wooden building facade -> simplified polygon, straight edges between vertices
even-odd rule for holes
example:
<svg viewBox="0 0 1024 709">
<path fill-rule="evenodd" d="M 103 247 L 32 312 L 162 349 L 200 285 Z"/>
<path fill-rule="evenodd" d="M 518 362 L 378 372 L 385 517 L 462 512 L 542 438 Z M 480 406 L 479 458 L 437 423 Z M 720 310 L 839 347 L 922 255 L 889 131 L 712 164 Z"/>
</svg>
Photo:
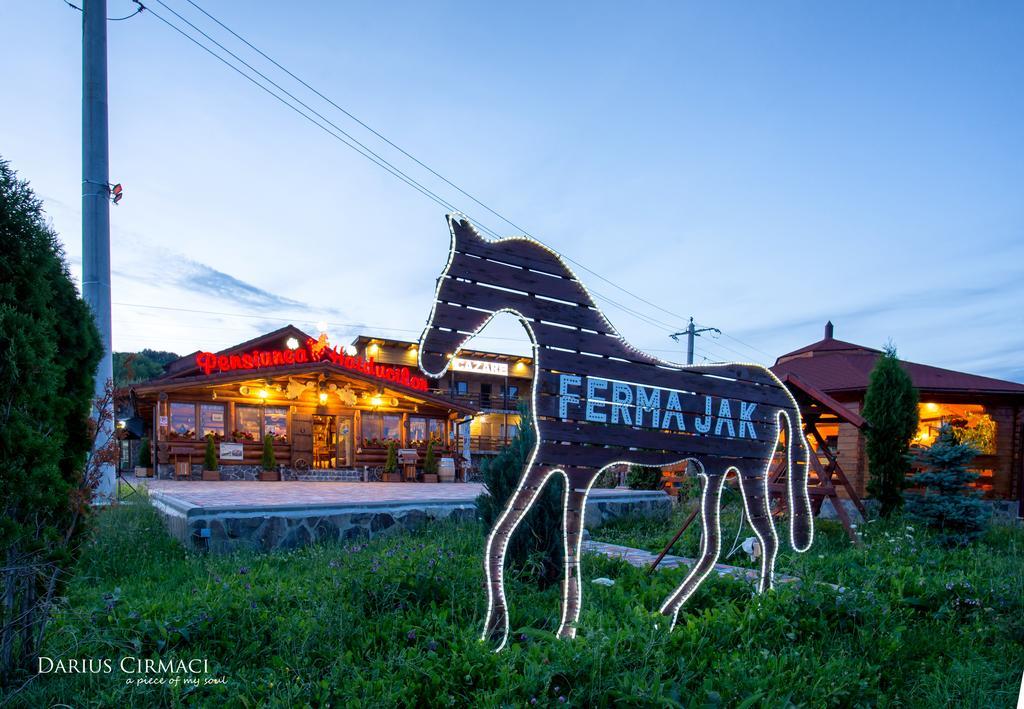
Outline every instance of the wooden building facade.
<svg viewBox="0 0 1024 709">
<path fill-rule="evenodd" d="M 947 423 L 959 428 L 963 437 L 971 441 L 981 451 L 972 464 L 980 476 L 976 484 L 990 499 L 1021 500 L 1024 487 L 1024 385 L 1012 382 L 905 361 L 901 363 L 920 393 L 919 415 L 921 423 L 911 448 L 923 448 L 934 440 L 940 425 Z M 881 352 L 876 349 L 834 339 L 832 323 L 827 323 L 822 340 L 779 357 L 772 369 L 783 381 L 792 376 L 835 399 L 856 415 L 861 412 L 871 370 Z M 846 421 L 819 426 L 826 443 L 832 450 L 858 493 L 863 496 L 870 473 L 865 450 L 865 435 L 862 429 Z"/>
<path fill-rule="evenodd" d="M 435 384 L 421 375 L 414 364 L 359 351 L 353 345 L 335 346 L 324 335 L 314 338 L 291 325 L 219 352 L 196 352 L 170 364 L 162 377 L 135 386 L 136 415 L 145 422 L 160 476 L 170 477 L 176 465 L 185 462 L 193 473 L 202 464 L 207 435 L 214 437 L 223 478 L 252 479 L 258 474 L 265 436 L 271 436 L 276 460 L 286 471 L 332 470 L 384 465 L 387 441 L 396 441 L 400 447 L 419 451 L 420 459 L 432 439 L 440 455 L 452 455 L 456 447 L 457 422 L 477 412 L 473 407 L 440 395 Z"/>
</svg>

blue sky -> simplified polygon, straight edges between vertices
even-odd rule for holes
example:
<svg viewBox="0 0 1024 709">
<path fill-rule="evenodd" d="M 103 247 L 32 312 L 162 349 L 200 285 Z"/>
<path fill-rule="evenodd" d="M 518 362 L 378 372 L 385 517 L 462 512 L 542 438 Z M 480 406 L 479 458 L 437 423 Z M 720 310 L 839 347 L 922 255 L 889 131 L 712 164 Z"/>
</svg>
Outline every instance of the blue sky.
<svg viewBox="0 0 1024 709">
<path fill-rule="evenodd" d="M 1024 381 L 1024 41 L 1024 5 L 1008 3 L 880 3 L 662 4 L 223 2 L 198 3 L 364 121 L 558 250 L 680 317 L 657 311 L 583 272 L 591 288 L 664 324 L 651 324 L 608 304 L 606 314 L 635 345 L 671 359 L 686 354 L 667 337 L 689 317 L 724 330 L 723 338 L 698 340 L 698 358 L 773 361 L 776 356 L 820 338 L 825 320 L 833 319 L 837 337 L 875 347 L 891 339 L 906 359 Z M 414 339 L 422 325 L 448 242 L 443 209 L 330 138 L 146 14 L 109 26 L 111 177 L 125 186 L 124 202 L 112 209 L 114 348 L 218 349 L 290 320 L 303 327 L 327 319 L 337 340 L 362 331 Z M 41 195 L 77 273 L 80 253 L 80 15 L 59 0 L 0 1 L 0 58 L 7 70 L 0 94 L 0 152 Z M 502 235 L 517 232 L 405 161 L 398 163 Z M 483 349 L 524 351 L 525 336 L 510 322 L 495 322 L 477 343 Z M 198 24 L 203 18 L 184 0 L 163 0 Z M 334 111 L 329 117 L 369 142 L 373 138 Z M 112 17 L 132 12 L 129 0 L 108 0 Z M 401 156 L 374 142 L 392 160 Z"/>
</svg>

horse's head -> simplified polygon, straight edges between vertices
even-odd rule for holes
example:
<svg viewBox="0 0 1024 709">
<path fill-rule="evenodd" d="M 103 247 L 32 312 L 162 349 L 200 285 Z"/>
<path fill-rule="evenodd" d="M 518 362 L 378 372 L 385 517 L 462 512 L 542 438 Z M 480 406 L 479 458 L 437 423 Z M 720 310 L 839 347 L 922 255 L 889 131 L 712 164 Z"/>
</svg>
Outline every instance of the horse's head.
<svg viewBox="0 0 1024 709">
<path fill-rule="evenodd" d="M 419 340 L 419 368 L 429 377 L 439 377 L 444 374 L 453 358 L 469 338 L 483 327 L 492 316 L 493 312 L 449 305 L 462 299 L 454 297 L 456 288 L 464 288 L 466 284 L 456 285 L 458 273 L 452 271 L 457 253 L 472 253 L 478 255 L 489 247 L 488 242 L 480 236 L 467 219 L 461 215 L 451 214 L 447 216 L 451 236 L 450 248 L 447 262 L 437 280 L 435 299 L 430 316 Z"/>
</svg>

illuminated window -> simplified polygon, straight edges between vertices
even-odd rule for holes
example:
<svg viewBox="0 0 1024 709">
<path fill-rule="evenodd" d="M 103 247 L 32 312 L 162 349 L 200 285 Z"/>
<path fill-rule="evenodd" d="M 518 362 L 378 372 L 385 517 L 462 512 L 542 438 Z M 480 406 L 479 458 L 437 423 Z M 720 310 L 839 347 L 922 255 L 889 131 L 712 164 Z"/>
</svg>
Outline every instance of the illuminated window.
<svg viewBox="0 0 1024 709">
<path fill-rule="evenodd" d="M 985 411 L 984 405 L 949 404 L 932 402 L 919 403 L 919 427 L 912 444 L 923 447 L 930 446 L 934 441 L 942 424 L 949 424 L 953 429 L 958 441 L 974 445 L 982 455 L 994 455 L 996 451 L 996 423 Z"/>
<path fill-rule="evenodd" d="M 225 434 L 225 413 L 223 405 L 213 404 L 200 404 L 200 436 L 204 437 L 209 434 L 213 434 L 217 438 L 223 438 Z"/>
<path fill-rule="evenodd" d="M 236 415 L 234 434 L 236 439 L 242 440 L 255 441 L 260 440 L 260 426 L 261 412 L 260 407 L 238 405 L 235 410 Z"/>
<path fill-rule="evenodd" d="M 409 439 L 410 443 L 417 442 L 425 442 L 427 439 L 427 419 L 420 417 L 409 417 Z"/>
<path fill-rule="evenodd" d="M 287 417 L 288 409 L 285 407 L 266 407 L 264 411 L 263 420 L 264 424 L 263 435 L 270 435 L 280 442 L 286 441 L 287 437 Z"/>
<path fill-rule="evenodd" d="M 186 403 L 172 402 L 169 406 L 169 433 L 172 438 L 187 439 L 194 439 L 196 436 L 196 406 L 192 403 Z"/>
<path fill-rule="evenodd" d="M 367 442 L 378 441 L 382 438 L 382 416 L 379 414 L 363 413 L 361 418 L 362 422 L 362 436 Z"/>
<path fill-rule="evenodd" d="M 401 415 L 384 414 L 382 418 L 383 429 L 382 434 L 382 438 L 392 440 L 400 440 L 401 436 Z"/>
<path fill-rule="evenodd" d="M 428 432 L 431 439 L 440 441 L 444 439 L 445 421 L 438 419 L 428 419 L 427 423 L 428 425 Z"/>
</svg>

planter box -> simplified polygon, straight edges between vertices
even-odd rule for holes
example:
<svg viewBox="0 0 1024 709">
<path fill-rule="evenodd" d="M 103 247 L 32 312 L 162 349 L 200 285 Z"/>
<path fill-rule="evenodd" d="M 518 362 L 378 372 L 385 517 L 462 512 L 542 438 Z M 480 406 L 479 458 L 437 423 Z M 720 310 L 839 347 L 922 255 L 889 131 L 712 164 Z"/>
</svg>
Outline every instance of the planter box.
<svg viewBox="0 0 1024 709">
<path fill-rule="evenodd" d="M 280 476 L 279 472 L 275 471 L 269 471 L 261 470 L 258 474 L 258 480 L 263 481 L 280 481 Z"/>
<path fill-rule="evenodd" d="M 387 482 L 401 482 L 401 474 L 397 472 L 391 473 L 386 472 L 382 474 L 382 481 Z"/>
<path fill-rule="evenodd" d="M 438 474 L 433 474 L 423 473 L 423 483 L 438 483 Z"/>
<path fill-rule="evenodd" d="M 219 481 L 221 478 L 219 471 L 204 470 L 202 470 L 201 479 L 205 481 Z"/>
<path fill-rule="evenodd" d="M 151 468 L 137 466 L 134 470 L 135 476 L 140 478 L 147 477 L 153 477 L 153 469 Z"/>
</svg>

